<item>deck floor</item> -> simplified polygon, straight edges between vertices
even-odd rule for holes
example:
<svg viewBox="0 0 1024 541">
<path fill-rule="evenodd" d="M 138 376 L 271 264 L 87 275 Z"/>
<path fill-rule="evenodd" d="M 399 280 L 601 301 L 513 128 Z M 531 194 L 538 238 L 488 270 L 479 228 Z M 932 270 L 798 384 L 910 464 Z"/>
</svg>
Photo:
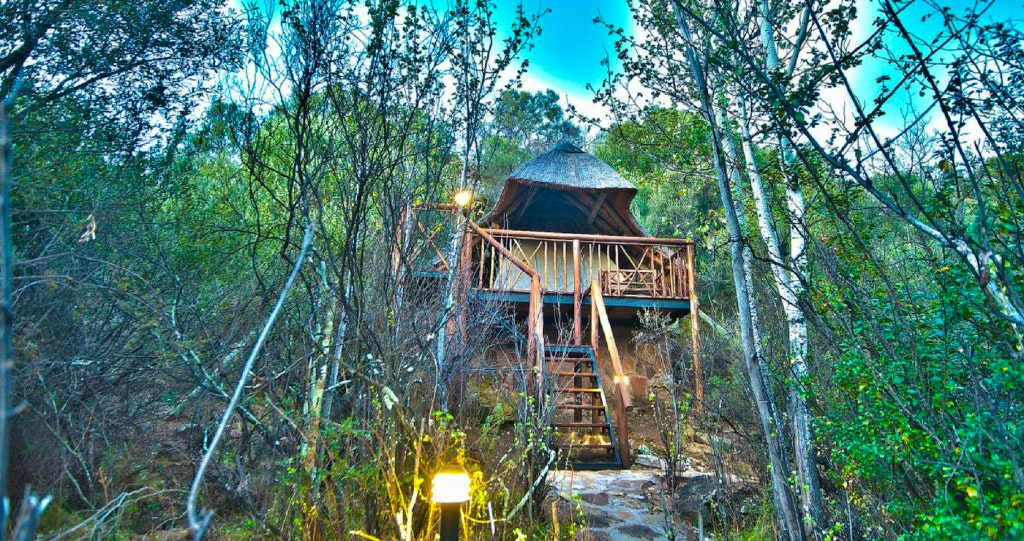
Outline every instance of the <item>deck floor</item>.
<svg viewBox="0 0 1024 541">
<path fill-rule="evenodd" d="M 604 300 L 610 320 L 628 320 L 635 319 L 640 311 L 646 309 L 658 310 L 672 317 L 683 317 L 690 314 L 690 299 L 665 299 L 637 296 L 606 296 Z M 530 292 L 503 291 L 471 289 L 471 293 L 476 299 L 489 302 L 514 304 L 518 313 L 526 314 L 529 304 Z M 556 309 L 560 311 L 571 310 L 574 302 L 572 294 L 548 293 L 543 295 L 544 309 L 551 311 Z M 584 311 L 584 317 L 589 317 L 591 301 L 590 295 L 585 295 L 582 300 Z"/>
</svg>

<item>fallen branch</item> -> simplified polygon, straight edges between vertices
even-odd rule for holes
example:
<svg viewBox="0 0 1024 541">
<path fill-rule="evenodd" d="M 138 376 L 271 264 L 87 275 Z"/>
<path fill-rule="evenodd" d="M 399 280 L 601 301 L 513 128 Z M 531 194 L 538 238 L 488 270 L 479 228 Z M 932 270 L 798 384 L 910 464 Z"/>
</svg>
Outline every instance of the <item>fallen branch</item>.
<svg viewBox="0 0 1024 541">
<path fill-rule="evenodd" d="M 283 306 L 289 292 L 293 285 L 312 242 L 314 229 L 311 223 L 306 228 L 300 251 L 289 276 L 281 292 L 274 308 L 264 326 L 251 353 L 244 366 L 234 391 L 215 434 L 195 476 L 188 498 L 187 509 L 189 526 L 195 534 L 196 541 L 202 540 L 209 526 L 213 516 L 213 511 L 207 510 L 200 515 L 196 508 L 199 488 L 214 453 L 241 398 L 248 377 L 267 337 Z"/>
</svg>

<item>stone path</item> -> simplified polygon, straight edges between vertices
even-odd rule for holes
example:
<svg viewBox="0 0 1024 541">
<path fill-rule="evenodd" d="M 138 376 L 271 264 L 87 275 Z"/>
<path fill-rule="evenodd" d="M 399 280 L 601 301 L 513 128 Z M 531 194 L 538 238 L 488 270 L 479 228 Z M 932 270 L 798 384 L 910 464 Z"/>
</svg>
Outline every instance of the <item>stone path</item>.
<svg viewBox="0 0 1024 541">
<path fill-rule="evenodd" d="M 660 471 L 651 470 L 609 471 L 557 471 L 549 474 L 549 482 L 555 491 L 557 514 L 564 529 L 572 519 L 578 525 L 581 521 L 585 526 L 584 531 L 576 539 L 591 541 L 608 541 L 634 539 L 643 540 L 664 539 L 666 525 L 659 501 Z"/>
</svg>

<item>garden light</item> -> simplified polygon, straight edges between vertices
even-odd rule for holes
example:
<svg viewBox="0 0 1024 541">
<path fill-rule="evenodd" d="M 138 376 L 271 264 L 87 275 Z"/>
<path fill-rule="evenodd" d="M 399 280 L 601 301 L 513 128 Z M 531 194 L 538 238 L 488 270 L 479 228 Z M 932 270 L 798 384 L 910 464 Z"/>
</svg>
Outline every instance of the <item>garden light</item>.
<svg viewBox="0 0 1024 541">
<path fill-rule="evenodd" d="M 461 513 L 461 505 L 470 500 L 470 490 L 471 480 L 465 469 L 459 466 L 447 466 L 439 470 L 433 478 L 431 500 L 439 505 L 441 513 L 440 520 L 440 541 L 457 541 L 459 537 Z"/>
</svg>

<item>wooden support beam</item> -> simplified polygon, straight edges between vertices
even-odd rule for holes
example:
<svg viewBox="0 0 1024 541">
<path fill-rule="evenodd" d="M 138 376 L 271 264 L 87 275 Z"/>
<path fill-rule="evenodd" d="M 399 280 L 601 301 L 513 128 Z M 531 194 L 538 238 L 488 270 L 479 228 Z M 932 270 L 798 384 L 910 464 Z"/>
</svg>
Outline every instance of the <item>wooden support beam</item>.
<svg viewBox="0 0 1024 541">
<path fill-rule="evenodd" d="M 530 315 L 528 319 L 528 352 L 530 369 L 533 373 L 527 377 L 531 392 L 537 399 L 537 407 L 544 408 L 544 343 L 543 320 L 543 291 L 540 275 L 531 267 L 516 256 L 470 219 L 465 224 L 474 232 L 525 273 L 531 277 L 530 302 Z"/>
<path fill-rule="evenodd" d="M 614 382 L 622 395 L 623 393 L 623 400 L 626 410 L 632 410 L 633 406 L 630 394 L 628 391 L 628 379 L 624 373 L 608 316 L 606 310 L 599 282 L 594 280 L 591 287 L 592 303 L 595 308 L 603 330 L 605 334 L 605 339 L 613 369 Z"/>
<path fill-rule="evenodd" d="M 701 343 L 699 329 L 700 324 L 698 298 L 696 292 L 695 253 L 695 247 L 691 244 L 687 249 L 687 268 L 686 268 L 691 321 L 691 340 L 694 374 L 694 390 L 698 414 L 702 413 L 705 399 L 704 386 L 704 372 L 700 349 Z"/>
<path fill-rule="evenodd" d="M 508 215 L 512 216 L 515 221 L 522 217 L 526 210 L 532 202 L 540 189 L 533 187 L 535 188 L 529 188 L 527 193 L 516 206 L 514 216 L 512 212 L 513 208 L 506 211 Z"/>
<path fill-rule="evenodd" d="M 573 328 L 574 336 L 574 342 L 577 346 L 582 345 L 582 304 L 583 294 L 581 282 L 581 247 L 579 239 L 574 239 L 572 244 L 573 262 L 573 284 L 574 304 L 573 302 L 574 316 Z"/>
<path fill-rule="evenodd" d="M 587 224 L 592 224 L 598 213 L 602 207 L 607 197 L 607 192 L 601 192 L 596 199 L 593 205 L 593 207 L 587 219 Z"/>
<path fill-rule="evenodd" d="M 613 371 L 613 379 L 616 390 L 616 423 L 618 430 L 617 442 L 620 457 L 624 468 L 628 469 L 630 465 L 630 455 L 628 422 L 627 411 L 632 410 L 633 406 L 628 387 L 628 380 L 623 371 L 609 320 L 605 308 L 599 282 L 595 280 L 592 284 L 590 293 L 592 297 L 592 312 L 600 322 L 606 338 L 606 343 L 612 363 Z M 592 331 L 592 337 L 596 345 L 596 331 Z M 592 320 L 592 326 L 596 327 L 596 323 Z"/>
</svg>

